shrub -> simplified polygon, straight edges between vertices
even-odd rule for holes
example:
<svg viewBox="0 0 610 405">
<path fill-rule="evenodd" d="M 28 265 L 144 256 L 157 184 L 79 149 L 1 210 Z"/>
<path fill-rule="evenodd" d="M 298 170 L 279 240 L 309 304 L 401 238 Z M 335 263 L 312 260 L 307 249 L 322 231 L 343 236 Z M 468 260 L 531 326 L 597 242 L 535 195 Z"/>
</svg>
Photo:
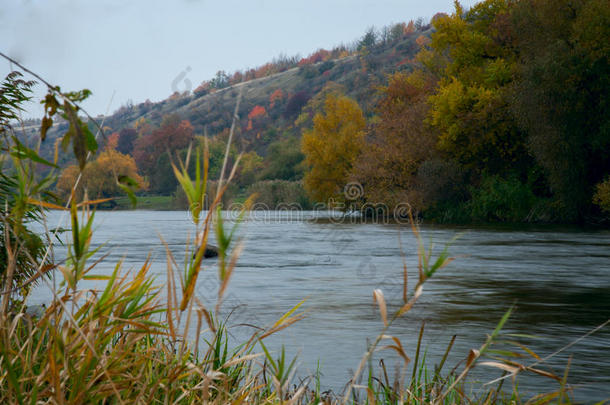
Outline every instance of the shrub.
<svg viewBox="0 0 610 405">
<path fill-rule="evenodd" d="M 490 176 L 484 175 L 479 187 L 470 187 L 471 197 L 468 207 L 472 220 L 490 222 L 494 221 L 501 222 L 527 222 L 532 220 L 533 208 L 536 204 L 536 198 L 528 184 L 524 184 L 514 177 L 509 177 L 507 180 L 497 175 Z"/>
<path fill-rule="evenodd" d="M 251 185 L 247 190 L 247 195 L 257 194 L 256 203 L 270 208 L 275 209 L 281 204 L 297 204 L 303 209 L 310 209 L 312 205 L 311 201 L 308 199 L 301 181 L 271 180 L 266 180 L 257 182 Z"/>
<path fill-rule="evenodd" d="M 610 214 L 610 176 L 607 179 L 600 183 L 596 185 L 594 194 L 593 199 L 594 204 L 600 207 L 601 210 L 607 214 Z"/>
</svg>

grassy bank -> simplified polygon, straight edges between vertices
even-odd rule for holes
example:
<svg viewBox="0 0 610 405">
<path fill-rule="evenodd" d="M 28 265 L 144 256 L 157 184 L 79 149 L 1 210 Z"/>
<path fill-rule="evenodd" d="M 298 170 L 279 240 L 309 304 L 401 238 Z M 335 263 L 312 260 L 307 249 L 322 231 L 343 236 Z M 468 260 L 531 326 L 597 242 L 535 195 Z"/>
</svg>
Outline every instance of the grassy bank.
<svg viewBox="0 0 610 405">
<path fill-rule="evenodd" d="M 137 202 L 137 209 L 146 210 L 171 210 L 176 209 L 175 206 L 173 196 L 139 196 Z M 128 197 L 119 197 L 113 201 L 117 204 L 112 206 L 108 205 L 107 208 L 112 209 L 125 210 L 134 209 Z"/>
</svg>

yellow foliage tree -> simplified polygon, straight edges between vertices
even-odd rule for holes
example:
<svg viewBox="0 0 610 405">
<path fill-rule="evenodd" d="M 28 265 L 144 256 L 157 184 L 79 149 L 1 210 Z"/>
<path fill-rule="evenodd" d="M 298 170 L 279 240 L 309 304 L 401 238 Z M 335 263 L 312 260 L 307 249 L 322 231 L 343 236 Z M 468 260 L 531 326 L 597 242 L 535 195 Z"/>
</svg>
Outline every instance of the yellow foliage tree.
<svg viewBox="0 0 610 405">
<path fill-rule="evenodd" d="M 111 197 L 119 195 L 123 193 L 117 183 L 117 178 L 121 176 L 127 176 L 139 183 L 140 189 L 146 189 L 148 186 L 147 182 L 138 174 L 136 164 L 132 157 L 121 153 L 112 148 L 108 148 L 100 153 L 96 160 L 88 164 L 83 172 L 76 191 L 76 197 L 78 201 L 82 200 L 85 190 L 89 199 L 94 199 Z M 77 165 L 67 167 L 61 174 L 56 187 L 59 195 L 66 199 L 70 196 L 71 190 L 77 179 L 79 174 L 79 169 Z"/>
<path fill-rule="evenodd" d="M 354 163 L 360 154 L 364 143 L 366 122 L 361 109 L 355 101 L 347 97 L 332 93 L 327 95 L 324 104 L 324 111 L 315 115 L 313 122 L 313 128 L 304 132 L 302 140 L 302 149 L 305 156 L 305 160 L 310 169 L 306 174 L 304 180 L 305 189 L 312 198 L 317 201 L 328 202 L 332 200 L 339 203 L 345 201 L 342 192 Z"/>
</svg>

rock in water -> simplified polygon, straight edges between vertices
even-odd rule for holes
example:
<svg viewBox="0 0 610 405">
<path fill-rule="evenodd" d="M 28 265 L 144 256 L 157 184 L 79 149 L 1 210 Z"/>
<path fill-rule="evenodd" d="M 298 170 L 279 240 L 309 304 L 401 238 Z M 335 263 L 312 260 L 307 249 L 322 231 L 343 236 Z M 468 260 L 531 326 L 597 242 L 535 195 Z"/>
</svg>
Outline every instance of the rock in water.
<svg viewBox="0 0 610 405">
<path fill-rule="evenodd" d="M 218 248 L 215 246 L 211 245 L 207 245 L 204 254 L 204 258 L 210 258 L 217 257 L 218 255 Z"/>
<path fill-rule="evenodd" d="M 217 257 L 218 255 L 218 248 L 215 246 L 211 245 L 207 245 L 205 249 L 203 257 L 206 258 L 210 258 Z M 195 257 L 196 253 L 195 251 L 193 254 L 193 257 Z"/>
</svg>

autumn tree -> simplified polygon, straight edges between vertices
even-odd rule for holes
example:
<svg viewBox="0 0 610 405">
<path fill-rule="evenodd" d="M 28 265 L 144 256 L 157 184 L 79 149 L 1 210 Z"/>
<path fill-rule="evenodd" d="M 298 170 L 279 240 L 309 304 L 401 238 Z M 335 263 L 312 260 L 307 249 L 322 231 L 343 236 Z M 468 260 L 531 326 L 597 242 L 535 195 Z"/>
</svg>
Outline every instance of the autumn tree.
<svg viewBox="0 0 610 405">
<path fill-rule="evenodd" d="M 501 31 L 500 25 L 496 23 L 509 13 L 510 0 L 487 0 L 477 4 L 466 13 L 457 1 L 455 12 L 450 16 L 439 16 L 434 19 L 436 31 L 432 36 L 432 54 L 427 56 L 428 60 L 441 65 L 434 68 L 442 75 L 437 91 L 431 98 L 430 122 L 439 132 L 438 148 L 465 166 L 478 172 L 503 173 L 514 170 L 526 171 L 529 163 L 524 134 L 512 117 L 509 107 L 508 86 L 512 81 L 516 55 L 506 43 L 507 38 Z"/>
<path fill-rule="evenodd" d="M 187 147 L 192 142 L 194 135 L 192 126 L 188 120 L 181 120 L 179 116 L 175 115 L 169 115 L 164 118 L 159 128 L 155 129 L 148 135 L 142 136 L 136 140 L 133 151 L 133 155 L 138 166 L 144 174 L 149 175 L 153 174 L 159 158 L 163 153 L 172 153 L 176 151 Z"/>
<path fill-rule="evenodd" d="M 93 199 L 113 197 L 123 194 L 124 192 L 117 183 L 117 179 L 123 176 L 127 176 L 136 181 L 141 189 L 146 189 L 148 185 L 146 181 L 139 175 L 135 161 L 132 157 L 121 153 L 112 148 L 107 148 L 93 161 L 88 163 L 83 172 L 76 191 L 77 200 L 82 200 L 85 193 L 86 192 L 89 199 Z M 63 170 L 58 180 L 56 187 L 59 195 L 66 200 L 69 197 L 80 171 L 78 166 L 72 165 Z"/>
<path fill-rule="evenodd" d="M 119 132 L 117 148 L 116 147 L 117 151 L 123 154 L 131 154 L 133 150 L 135 141 L 137 140 L 138 134 L 136 130 L 132 128 L 124 128 Z"/>
<path fill-rule="evenodd" d="M 435 131 L 424 123 L 429 110 L 427 100 L 434 88 L 435 82 L 421 71 L 410 74 L 398 72 L 390 77 L 388 86 L 382 89 L 384 95 L 377 108 L 375 122 L 371 127 L 370 135 L 362 154 L 357 160 L 351 173 L 352 178 L 363 185 L 365 201 L 371 203 L 384 203 L 391 209 L 401 203 L 407 202 L 417 209 L 421 209 L 424 203 L 416 185 L 416 175 L 420 164 L 433 156 L 438 138 Z"/>
<path fill-rule="evenodd" d="M 105 148 L 108 149 L 116 149 L 118 145 L 119 138 L 119 134 L 118 132 L 114 132 L 107 137 L 105 144 Z"/>
<path fill-rule="evenodd" d="M 315 115 L 324 108 L 327 96 L 331 94 L 339 96 L 346 92 L 345 86 L 331 81 L 325 84 L 325 85 L 319 92 L 309 99 L 301 109 L 299 115 L 295 121 L 295 126 L 302 128 L 305 127 L 311 127 Z"/>
<path fill-rule="evenodd" d="M 269 102 L 269 108 L 272 109 L 276 107 L 276 105 L 278 105 L 283 101 L 285 96 L 283 91 L 281 89 L 277 89 L 270 95 Z"/>
<path fill-rule="evenodd" d="M 325 100 L 323 111 L 316 114 L 313 121 L 313 128 L 304 132 L 302 139 L 302 147 L 309 170 L 306 174 L 304 180 L 306 190 L 314 200 L 328 202 L 332 199 L 338 203 L 344 200 L 342 192 L 354 163 L 360 154 L 363 147 L 366 122 L 362 111 L 356 102 L 348 97 L 329 94 Z"/>
</svg>

